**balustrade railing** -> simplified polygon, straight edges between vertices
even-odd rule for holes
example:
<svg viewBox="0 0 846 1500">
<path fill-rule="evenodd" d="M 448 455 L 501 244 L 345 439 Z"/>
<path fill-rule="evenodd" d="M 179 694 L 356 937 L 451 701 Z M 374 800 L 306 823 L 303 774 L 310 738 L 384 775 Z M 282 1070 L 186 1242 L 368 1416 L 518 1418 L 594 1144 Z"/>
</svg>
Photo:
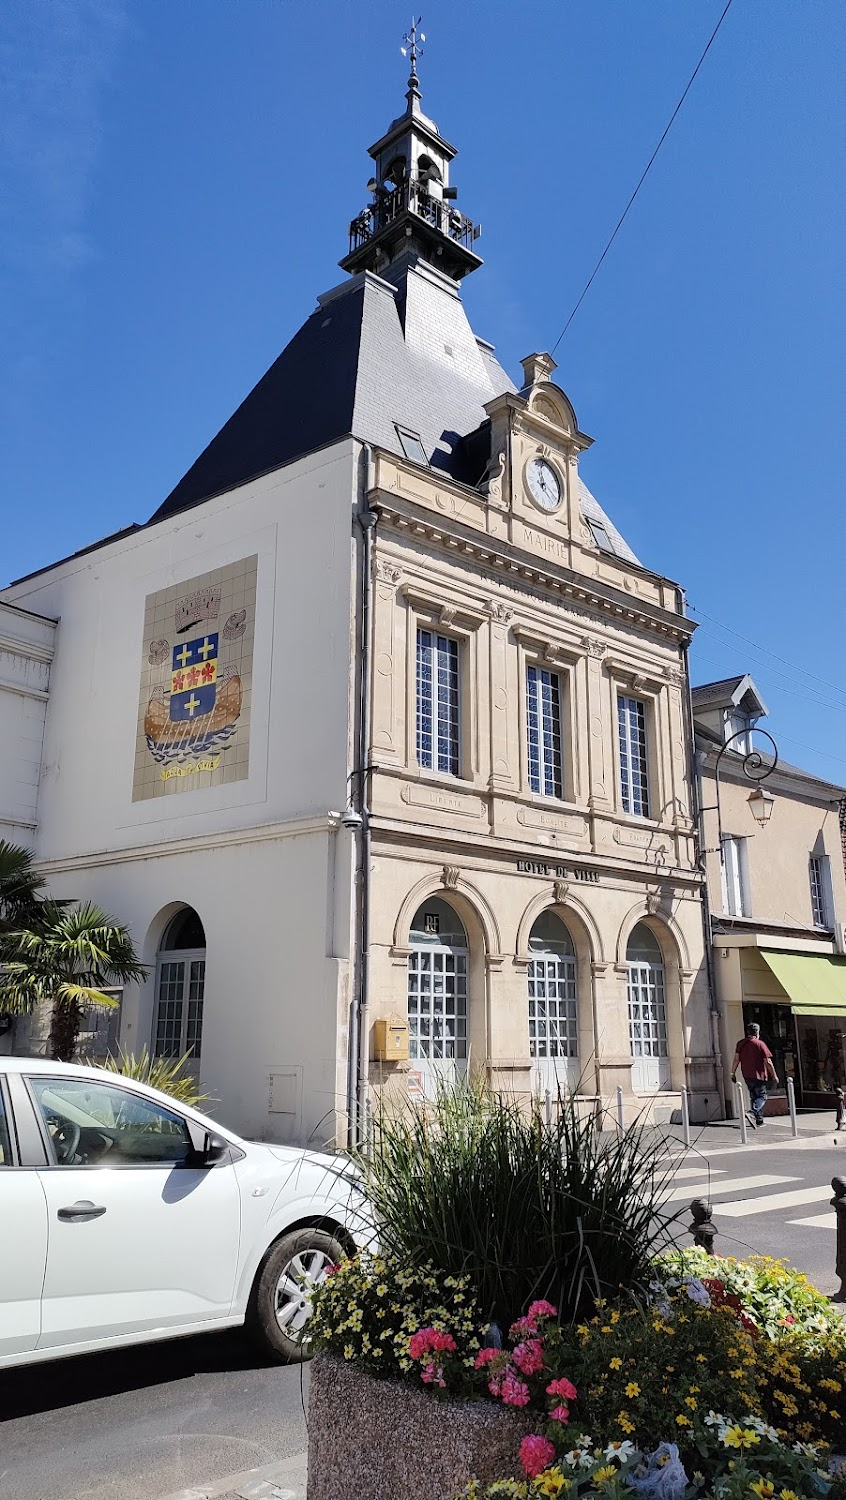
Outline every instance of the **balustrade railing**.
<svg viewBox="0 0 846 1500">
<path fill-rule="evenodd" d="M 479 232 L 476 225 L 448 201 L 430 194 L 420 182 L 408 181 L 393 189 L 380 188 L 374 200 L 349 225 L 350 253 L 358 249 L 386 228 L 404 209 L 408 209 L 452 240 L 470 250 Z"/>
</svg>

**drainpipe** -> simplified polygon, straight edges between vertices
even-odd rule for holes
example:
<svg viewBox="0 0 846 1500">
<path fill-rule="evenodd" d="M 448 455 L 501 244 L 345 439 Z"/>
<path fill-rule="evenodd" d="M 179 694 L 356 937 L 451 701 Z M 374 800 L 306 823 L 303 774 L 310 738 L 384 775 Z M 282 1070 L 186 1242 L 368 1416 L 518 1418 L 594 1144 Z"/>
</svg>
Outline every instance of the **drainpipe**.
<svg viewBox="0 0 846 1500">
<path fill-rule="evenodd" d="M 358 729 L 355 763 L 351 779 L 353 800 L 361 819 L 357 833 L 358 853 L 356 876 L 357 933 L 354 989 L 350 1007 L 348 1095 L 349 1145 L 356 1147 L 363 1145 L 365 1130 L 365 1110 L 369 1073 L 369 933 L 371 842 L 369 808 L 369 764 L 371 705 L 370 665 L 371 660 L 373 547 L 378 514 L 370 510 L 368 497 L 373 485 L 373 460 L 371 446 L 364 443 L 361 454 L 359 500 L 356 518 L 361 534 L 360 565 L 360 641 Z"/>
<path fill-rule="evenodd" d="M 725 1109 L 725 1082 L 719 1028 L 720 1018 L 714 974 L 712 919 L 707 877 L 700 760 L 696 748 L 689 660 L 689 641 L 682 644 L 682 653 L 685 684 L 683 695 L 689 752 L 689 773 L 692 793 L 695 830 L 695 853 L 696 865 L 702 876 L 701 895 L 701 909 L 707 983 L 709 1002 L 710 1041 L 719 1098 Z M 682 613 L 686 615 L 686 598 L 682 592 Z"/>
</svg>

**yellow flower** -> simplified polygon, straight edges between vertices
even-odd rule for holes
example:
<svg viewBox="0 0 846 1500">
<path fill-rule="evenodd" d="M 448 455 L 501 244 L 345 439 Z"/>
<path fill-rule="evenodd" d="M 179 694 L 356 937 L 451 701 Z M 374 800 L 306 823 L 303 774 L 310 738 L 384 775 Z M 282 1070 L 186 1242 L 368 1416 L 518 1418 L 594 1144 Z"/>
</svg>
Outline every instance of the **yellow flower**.
<svg viewBox="0 0 846 1500">
<path fill-rule="evenodd" d="M 695 1398 L 689 1395 L 685 1400 L 685 1405 L 690 1409 L 695 1411 L 697 1404 Z"/>
<path fill-rule="evenodd" d="M 737 1425 L 727 1427 L 722 1439 L 725 1446 L 740 1449 L 746 1446 L 753 1446 L 760 1443 L 760 1436 L 751 1428 L 743 1428 Z"/>
<path fill-rule="evenodd" d="M 690 1426 L 690 1420 L 685 1414 L 678 1414 L 675 1420 L 676 1424 L 683 1427 Z"/>
<path fill-rule="evenodd" d="M 570 1488 L 570 1482 L 556 1466 L 543 1472 L 536 1480 L 536 1487 L 541 1494 L 551 1496 L 559 1495 L 562 1491 Z"/>
<path fill-rule="evenodd" d="M 706 1355 L 700 1353 L 696 1355 L 696 1362 L 701 1363 L 706 1362 Z"/>
<path fill-rule="evenodd" d="M 629 1434 L 635 1432 L 635 1424 L 631 1421 L 627 1412 L 621 1411 L 618 1415 L 617 1420 L 618 1424 L 623 1432 Z"/>
<path fill-rule="evenodd" d="M 798 1496 L 794 1490 L 787 1488 L 783 1488 L 779 1493 L 779 1500 L 798 1500 Z"/>
<path fill-rule="evenodd" d="M 612 1330 L 609 1325 L 605 1325 L 601 1327 L 601 1334 L 610 1334 Z"/>
<path fill-rule="evenodd" d="M 344 1358 L 347 1360 L 351 1360 L 354 1356 L 354 1350 L 352 1345 L 348 1344 L 344 1347 Z"/>
<path fill-rule="evenodd" d="M 616 1310 L 612 1312 L 610 1320 L 612 1325 L 616 1325 L 620 1319 L 620 1312 Z"/>
<path fill-rule="evenodd" d="M 616 1370 L 622 1368 L 622 1359 L 618 1357 L 613 1357 L 609 1364 L 609 1369 Z"/>
<path fill-rule="evenodd" d="M 603 1466 L 596 1470 L 592 1480 L 592 1484 L 594 1488 L 599 1488 L 600 1485 L 615 1477 L 618 1471 L 616 1465 L 609 1464 Z"/>
<path fill-rule="evenodd" d="M 638 1383 L 634 1381 L 628 1383 L 625 1389 L 625 1393 L 628 1397 L 633 1398 L 640 1395 L 640 1387 Z"/>
<path fill-rule="evenodd" d="M 773 1483 L 760 1477 L 758 1480 L 751 1483 L 750 1488 L 759 1498 L 759 1500 L 772 1500 L 774 1493 L 774 1487 Z"/>
</svg>

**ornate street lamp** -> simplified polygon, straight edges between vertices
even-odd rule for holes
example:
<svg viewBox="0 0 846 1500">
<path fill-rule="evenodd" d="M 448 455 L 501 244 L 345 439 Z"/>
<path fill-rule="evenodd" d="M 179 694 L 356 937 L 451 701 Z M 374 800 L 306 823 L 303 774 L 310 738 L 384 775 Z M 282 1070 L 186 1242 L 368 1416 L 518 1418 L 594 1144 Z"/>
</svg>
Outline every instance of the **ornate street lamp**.
<svg viewBox="0 0 846 1500">
<path fill-rule="evenodd" d="M 720 858 L 724 860 L 720 789 L 721 764 L 723 757 L 736 741 L 742 739 L 749 745 L 749 736 L 753 733 L 763 735 L 772 747 L 772 760 L 767 760 L 759 749 L 747 749 L 743 757 L 740 768 L 745 778 L 755 784 L 749 795 L 748 804 L 751 812 L 759 826 L 763 827 L 769 822 L 774 806 L 774 797 L 759 784 L 766 780 L 778 765 L 778 749 L 773 737 L 766 731 L 756 727 L 750 730 L 741 730 L 729 737 L 722 746 L 717 756 L 715 767 L 716 807 L 702 807 L 701 812 L 717 811 L 719 848 Z"/>
</svg>

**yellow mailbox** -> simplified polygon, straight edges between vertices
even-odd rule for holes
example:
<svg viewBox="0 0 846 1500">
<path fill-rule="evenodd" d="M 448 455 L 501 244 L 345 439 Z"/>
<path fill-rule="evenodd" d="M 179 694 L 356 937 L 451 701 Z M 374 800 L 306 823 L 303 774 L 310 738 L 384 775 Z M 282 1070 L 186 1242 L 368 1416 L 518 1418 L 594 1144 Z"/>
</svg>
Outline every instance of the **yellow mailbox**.
<svg viewBox="0 0 846 1500">
<path fill-rule="evenodd" d="M 406 1021 L 390 1018 L 375 1020 L 374 1029 L 374 1056 L 377 1061 L 403 1061 L 409 1058 L 409 1029 Z"/>
</svg>

